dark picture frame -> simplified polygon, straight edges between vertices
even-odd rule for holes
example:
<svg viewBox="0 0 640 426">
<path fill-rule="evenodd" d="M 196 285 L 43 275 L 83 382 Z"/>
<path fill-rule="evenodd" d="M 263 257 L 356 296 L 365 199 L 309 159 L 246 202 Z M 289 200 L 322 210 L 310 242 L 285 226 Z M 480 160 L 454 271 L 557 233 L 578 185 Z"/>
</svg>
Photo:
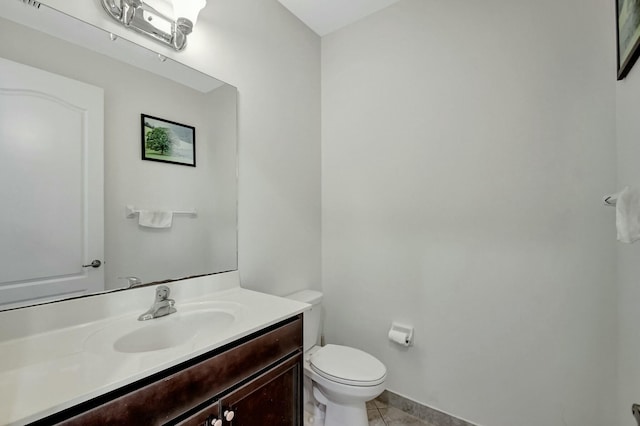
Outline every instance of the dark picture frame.
<svg viewBox="0 0 640 426">
<path fill-rule="evenodd" d="M 637 60 L 640 53 L 640 0 L 616 0 L 616 6 L 617 54 L 617 60 L 618 68 L 617 79 L 621 80 L 625 78 Z"/>
<path fill-rule="evenodd" d="M 195 127 L 165 119 L 145 114 L 141 114 L 141 146 L 142 160 L 152 161 L 196 167 L 196 136 Z"/>
</svg>

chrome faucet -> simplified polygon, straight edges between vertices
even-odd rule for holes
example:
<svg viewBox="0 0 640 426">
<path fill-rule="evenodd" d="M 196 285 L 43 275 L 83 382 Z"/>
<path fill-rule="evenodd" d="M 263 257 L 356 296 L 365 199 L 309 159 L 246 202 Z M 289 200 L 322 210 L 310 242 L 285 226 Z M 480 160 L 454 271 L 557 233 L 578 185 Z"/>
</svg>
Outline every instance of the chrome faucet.
<svg viewBox="0 0 640 426">
<path fill-rule="evenodd" d="M 159 285 L 156 289 L 155 301 L 150 309 L 138 317 L 138 321 L 144 321 L 168 315 L 178 311 L 174 308 L 175 302 L 173 299 L 169 299 L 170 289 L 167 285 Z"/>
<path fill-rule="evenodd" d="M 133 276 L 129 276 L 125 277 L 118 277 L 118 279 L 128 280 L 128 287 L 126 288 L 132 288 L 137 287 L 143 284 L 142 280 L 140 278 Z"/>
</svg>

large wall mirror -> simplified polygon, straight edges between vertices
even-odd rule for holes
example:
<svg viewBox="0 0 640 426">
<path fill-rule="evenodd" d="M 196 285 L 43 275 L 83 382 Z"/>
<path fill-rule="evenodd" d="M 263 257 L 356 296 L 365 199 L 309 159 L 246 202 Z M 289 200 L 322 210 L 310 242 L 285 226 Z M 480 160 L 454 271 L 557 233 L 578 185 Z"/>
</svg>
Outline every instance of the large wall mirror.
<svg viewBox="0 0 640 426">
<path fill-rule="evenodd" d="M 237 88 L 193 69 L 43 5 L 36 8 L 18 1 L 6 2 L 0 15 L 0 197 L 0 310 L 129 287 L 130 281 L 123 277 L 138 277 L 143 284 L 237 270 Z M 146 134 L 156 128 L 168 128 L 170 153 L 146 152 L 151 160 L 166 155 L 180 156 L 195 150 L 195 167 L 169 162 L 142 160 Z M 195 129 L 195 140 L 176 130 L 162 123 L 179 123 L 183 129 Z M 161 118 L 144 123 L 142 115 Z M 174 211 L 169 227 L 166 218 Z"/>
</svg>

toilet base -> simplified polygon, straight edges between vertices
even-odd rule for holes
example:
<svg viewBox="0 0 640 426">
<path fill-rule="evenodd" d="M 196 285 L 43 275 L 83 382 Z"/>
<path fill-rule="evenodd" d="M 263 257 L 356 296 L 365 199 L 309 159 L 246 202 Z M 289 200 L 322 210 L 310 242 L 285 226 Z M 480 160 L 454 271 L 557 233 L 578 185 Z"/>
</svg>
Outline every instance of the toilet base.
<svg viewBox="0 0 640 426">
<path fill-rule="evenodd" d="M 325 396 L 319 388 L 315 386 L 313 388 L 313 394 L 316 400 L 325 406 L 325 413 L 324 426 L 368 426 L 368 422 L 366 408 L 366 404 L 364 401 L 338 404 L 333 402 Z"/>
<path fill-rule="evenodd" d="M 303 426 L 325 426 L 325 411 L 326 407 L 322 404 L 316 403 L 312 410 L 305 409 L 303 412 Z"/>
</svg>

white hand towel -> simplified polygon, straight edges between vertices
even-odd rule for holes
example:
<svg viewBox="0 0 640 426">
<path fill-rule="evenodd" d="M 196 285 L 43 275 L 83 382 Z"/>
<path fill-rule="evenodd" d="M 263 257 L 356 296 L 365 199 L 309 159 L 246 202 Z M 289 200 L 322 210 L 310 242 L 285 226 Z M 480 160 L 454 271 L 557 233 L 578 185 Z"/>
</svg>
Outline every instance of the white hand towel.
<svg viewBox="0 0 640 426">
<path fill-rule="evenodd" d="M 144 227 L 157 228 L 169 228 L 172 226 L 173 212 L 169 211 L 157 211 L 141 210 L 139 213 L 139 225 Z"/>
<path fill-rule="evenodd" d="M 640 239 L 640 191 L 634 188 L 625 187 L 618 195 L 616 206 L 616 217 L 617 239 L 624 243 L 632 243 Z"/>
</svg>

